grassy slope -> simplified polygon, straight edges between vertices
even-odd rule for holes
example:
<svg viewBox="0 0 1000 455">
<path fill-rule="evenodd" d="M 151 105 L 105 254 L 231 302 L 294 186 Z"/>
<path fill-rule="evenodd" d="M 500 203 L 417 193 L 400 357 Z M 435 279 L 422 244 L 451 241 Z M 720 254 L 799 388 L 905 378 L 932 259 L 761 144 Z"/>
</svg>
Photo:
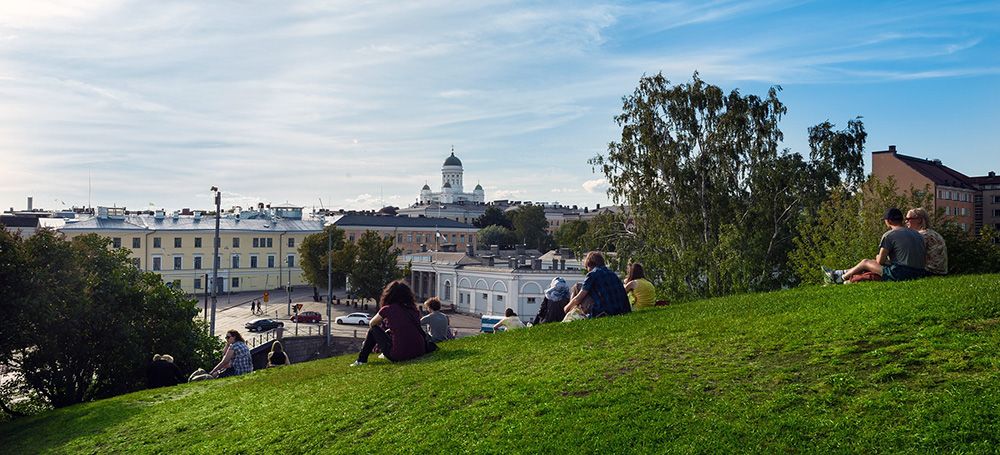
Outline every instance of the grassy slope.
<svg viewBox="0 0 1000 455">
<path fill-rule="evenodd" d="M 0 445 L 6 453 L 125 451 L 267 452 L 362 452 L 557 451 L 747 451 L 988 451 L 1000 444 L 1000 275 L 925 280 L 906 284 L 867 284 L 729 297 L 674 306 L 615 318 L 553 325 L 444 343 L 441 351 L 416 362 L 393 364 L 377 360 L 363 368 L 347 368 L 351 358 L 343 357 L 257 372 L 250 376 L 137 393 L 60 410 L 0 427 Z"/>
</svg>

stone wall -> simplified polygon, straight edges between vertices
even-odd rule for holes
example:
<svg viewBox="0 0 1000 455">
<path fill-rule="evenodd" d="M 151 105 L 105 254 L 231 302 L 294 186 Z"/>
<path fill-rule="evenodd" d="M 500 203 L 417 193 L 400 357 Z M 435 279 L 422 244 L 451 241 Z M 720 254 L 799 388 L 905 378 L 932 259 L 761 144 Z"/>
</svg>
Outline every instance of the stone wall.
<svg viewBox="0 0 1000 455">
<path fill-rule="evenodd" d="M 281 342 L 286 353 L 289 357 L 291 363 L 298 363 L 350 353 L 359 353 L 363 339 L 348 337 L 331 337 L 331 346 L 325 346 L 325 336 L 300 336 L 298 337 L 282 337 Z M 271 349 L 273 341 L 269 341 L 251 350 L 255 370 L 265 368 L 267 363 L 267 355 Z"/>
</svg>

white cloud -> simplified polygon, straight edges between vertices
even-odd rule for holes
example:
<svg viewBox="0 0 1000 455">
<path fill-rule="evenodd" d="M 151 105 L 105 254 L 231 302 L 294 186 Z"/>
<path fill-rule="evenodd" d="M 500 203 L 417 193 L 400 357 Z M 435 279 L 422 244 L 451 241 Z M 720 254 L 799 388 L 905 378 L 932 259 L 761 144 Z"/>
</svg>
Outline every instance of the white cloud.
<svg viewBox="0 0 1000 455">
<path fill-rule="evenodd" d="M 600 178 L 596 179 L 590 180 L 585 181 L 582 185 L 583 189 L 589 193 L 596 193 L 598 192 L 603 193 L 608 190 L 609 186 L 605 178 Z"/>
</svg>

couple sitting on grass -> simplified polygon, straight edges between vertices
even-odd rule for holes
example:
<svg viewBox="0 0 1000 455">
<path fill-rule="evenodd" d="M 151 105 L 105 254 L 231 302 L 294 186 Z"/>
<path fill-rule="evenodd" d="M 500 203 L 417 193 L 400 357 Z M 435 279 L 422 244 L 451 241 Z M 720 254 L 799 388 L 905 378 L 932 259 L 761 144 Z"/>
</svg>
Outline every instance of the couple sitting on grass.
<svg viewBox="0 0 1000 455">
<path fill-rule="evenodd" d="M 368 363 L 368 358 L 377 346 L 381 353 L 381 357 L 393 362 L 403 361 L 416 358 L 436 349 L 436 345 L 424 330 L 419 311 L 415 303 L 415 297 L 410 287 L 402 281 L 398 280 L 389 283 L 383 290 L 380 299 L 378 312 L 370 321 L 370 327 L 357 359 L 351 366 L 360 366 Z M 427 321 L 428 325 L 434 326 L 433 322 Z"/>
<path fill-rule="evenodd" d="M 947 251 L 945 243 L 941 235 L 929 228 L 929 217 L 926 210 L 918 208 L 909 211 L 905 219 L 900 209 L 891 207 L 884 213 L 883 220 L 888 229 L 881 238 L 878 252 L 875 259 L 864 259 L 850 269 L 836 270 L 823 266 L 824 280 L 828 283 L 849 283 L 861 281 L 903 281 L 921 278 L 930 274 L 943 275 L 947 273 Z"/>
</svg>

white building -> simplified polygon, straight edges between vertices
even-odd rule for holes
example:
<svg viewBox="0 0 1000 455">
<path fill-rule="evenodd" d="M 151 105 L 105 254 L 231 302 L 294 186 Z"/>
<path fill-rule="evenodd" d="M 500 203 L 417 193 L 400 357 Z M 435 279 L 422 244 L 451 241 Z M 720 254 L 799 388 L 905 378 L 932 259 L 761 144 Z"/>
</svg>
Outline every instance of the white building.
<svg viewBox="0 0 1000 455">
<path fill-rule="evenodd" d="M 440 192 L 432 192 L 430 186 L 425 184 L 420 193 L 419 204 L 436 204 L 471 203 L 483 204 L 485 200 L 484 190 L 481 185 L 477 185 L 471 193 L 464 192 L 463 180 L 464 170 L 461 162 L 452 151 L 451 155 L 446 158 L 441 170 L 442 174 L 441 187 Z"/>
<path fill-rule="evenodd" d="M 530 321 L 538 313 L 543 297 L 553 278 L 561 275 L 570 286 L 586 279 L 580 261 L 554 251 L 531 260 L 523 254 L 503 254 L 495 256 L 473 257 L 461 252 L 432 252 L 408 254 L 400 258 L 400 264 L 410 264 L 411 270 L 410 282 L 416 296 L 421 300 L 434 296 L 439 297 L 445 306 L 453 305 L 459 312 L 473 314 L 502 316 L 507 308 L 512 308 L 523 321 Z"/>
</svg>

